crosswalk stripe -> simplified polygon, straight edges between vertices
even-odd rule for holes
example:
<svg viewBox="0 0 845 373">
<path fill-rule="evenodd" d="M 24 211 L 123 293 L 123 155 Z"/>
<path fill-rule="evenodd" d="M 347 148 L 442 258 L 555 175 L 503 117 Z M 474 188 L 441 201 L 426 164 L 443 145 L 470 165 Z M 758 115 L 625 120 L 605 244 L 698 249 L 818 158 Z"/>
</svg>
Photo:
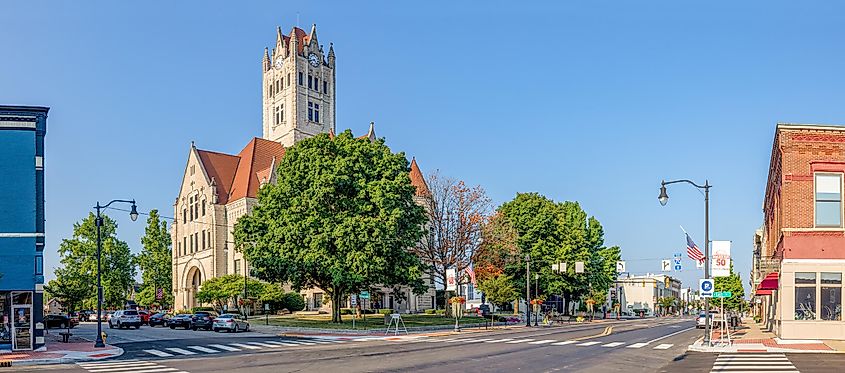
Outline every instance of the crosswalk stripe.
<svg viewBox="0 0 845 373">
<path fill-rule="evenodd" d="M 648 343 L 642 342 L 638 343 L 635 343 L 628 346 L 626 347 L 629 348 L 641 348 L 647 345 L 648 345 Z"/>
<path fill-rule="evenodd" d="M 88 371 L 93 373 L 106 372 L 113 372 L 136 373 L 150 373 L 167 372 L 171 372 L 177 370 L 176 368 L 171 368 L 158 365 L 155 365 L 150 367 L 140 367 L 136 368 L 132 367 L 114 368 L 104 369 L 87 369 Z"/>
<path fill-rule="evenodd" d="M 752 358 L 736 357 L 733 357 L 729 358 L 717 358 L 716 361 L 772 361 L 787 361 L 789 360 L 785 357 L 763 358 Z"/>
<path fill-rule="evenodd" d="M 266 343 L 273 344 L 277 345 L 282 346 L 292 347 L 299 346 L 298 344 L 282 342 L 283 341 L 266 341 Z"/>
<path fill-rule="evenodd" d="M 131 365 L 111 366 L 105 367 L 85 368 L 91 372 L 106 372 L 121 371 L 138 369 L 142 369 L 162 367 L 154 363 L 134 363 Z"/>
<path fill-rule="evenodd" d="M 759 358 L 764 357 L 762 358 L 775 357 L 785 357 L 785 355 L 781 353 L 759 354 L 748 354 L 738 353 L 740 354 L 734 353 L 729 353 L 725 354 L 721 354 L 718 356 L 719 358 L 726 357 L 755 357 Z"/>
<path fill-rule="evenodd" d="M 237 343 L 231 343 L 228 345 L 232 346 L 247 349 L 257 350 L 261 349 L 261 347 L 243 344 Z"/>
<path fill-rule="evenodd" d="M 481 338 L 479 339 L 472 339 L 472 342 L 479 343 L 488 341 L 492 339 L 493 338 Z"/>
<path fill-rule="evenodd" d="M 578 346 L 591 346 L 599 343 L 601 342 L 592 341 L 591 342 L 587 342 L 579 344 L 576 345 Z"/>
<path fill-rule="evenodd" d="M 152 349 L 145 349 L 144 352 L 160 357 L 170 357 L 175 356 L 169 353 L 158 350 Z"/>
<path fill-rule="evenodd" d="M 472 340 L 470 339 L 472 338 L 463 338 L 459 339 L 455 339 L 450 342 L 454 343 L 461 343 Z"/>
<path fill-rule="evenodd" d="M 495 339 L 484 342 L 486 343 L 498 343 L 505 342 L 513 340 L 513 338 L 506 338 L 502 339 Z"/>
<path fill-rule="evenodd" d="M 202 352 L 209 353 L 216 353 L 221 352 L 216 350 L 215 350 L 200 346 L 187 346 L 187 348 L 188 348 Z"/>
<path fill-rule="evenodd" d="M 674 345 L 672 344 L 661 344 L 657 346 L 652 349 L 659 350 L 663 350 L 671 348 Z"/>
<path fill-rule="evenodd" d="M 118 362 L 113 362 L 109 364 L 90 364 L 92 363 L 84 364 L 78 364 L 82 367 L 87 369 L 89 368 L 94 369 L 98 369 L 116 367 L 135 366 L 141 364 L 156 364 L 151 362 L 145 362 L 137 361 L 125 362 L 122 361 Z"/>
<path fill-rule="evenodd" d="M 601 346 L 603 347 L 615 347 L 623 344 L 623 342 L 612 342 L 610 343 L 608 343 Z"/>
<path fill-rule="evenodd" d="M 259 342 L 247 342 L 248 344 L 257 346 L 273 348 L 278 347 L 277 345 L 270 344 Z"/>
<path fill-rule="evenodd" d="M 303 341 L 297 340 L 291 340 L 290 343 L 293 343 L 303 345 L 314 345 L 317 343 Z"/>
<path fill-rule="evenodd" d="M 110 361 L 96 362 L 78 363 L 79 366 L 84 368 L 89 367 L 101 367 L 117 365 L 122 365 L 136 363 L 140 361 L 136 360 L 119 360 L 117 361 Z"/>
<path fill-rule="evenodd" d="M 512 344 L 528 342 L 535 340 L 533 339 L 519 339 L 521 340 L 516 340 L 505 342 L 507 344 Z"/>
<path fill-rule="evenodd" d="M 228 346 L 219 344 L 210 344 L 209 347 L 211 347 L 222 350 L 229 351 L 240 351 L 241 349 Z"/>
<path fill-rule="evenodd" d="M 573 340 L 568 340 L 566 341 L 565 341 L 553 343 L 551 344 L 554 345 L 558 346 L 572 344 L 578 342 Z"/>
<path fill-rule="evenodd" d="M 536 345 L 544 344 L 552 342 L 556 342 L 556 340 L 540 340 L 538 341 L 530 342 L 527 344 Z"/>
<path fill-rule="evenodd" d="M 752 370 L 756 373 L 782 373 L 791 372 L 795 373 L 799 372 L 784 354 L 739 354 L 734 353 L 730 354 L 719 354 L 711 369 L 711 373 L 722 373 L 720 372 L 733 373 L 745 370 Z"/>
<path fill-rule="evenodd" d="M 718 362 L 714 363 L 714 366 L 725 366 L 746 364 L 750 364 L 752 362 L 746 362 L 742 361 L 744 362 Z M 793 365 L 790 361 L 787 361 L 783 362 L 767 362 L 761 363 L 764 365 L 787 365 L 791 366 Z"/>
<path fill-rule="evenodd" d="M 178 353 L 184 355 L 195 355 L 196 353 L 192 351 L 185 350 L 180 348 L 166 348 L 166 350 L 167 350 Z"/>
</svg>

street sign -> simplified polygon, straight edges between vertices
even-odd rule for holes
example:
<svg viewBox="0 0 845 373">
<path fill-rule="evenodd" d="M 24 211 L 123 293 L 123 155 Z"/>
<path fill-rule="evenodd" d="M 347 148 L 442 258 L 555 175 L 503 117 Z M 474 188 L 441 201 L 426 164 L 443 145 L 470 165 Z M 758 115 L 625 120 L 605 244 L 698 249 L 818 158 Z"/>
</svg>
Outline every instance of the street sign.
<svg viewBox="0 0 845 373">
<path fill-rule="evenodd" d="M 696 261 L 696 267 L 697 269 L 701 269 L 704 268 L 704 260 L 700 260 L 702 261 Z"/>
<path fill-rule="evenodd" d="M 362 299 L 370 299 L 370 293 L 368 291 L 364 291 L 360 293 L 359 296 Z"/>
<path fill-rule="evenodd" d="M 730 275 L 731 251 L 731 241 L 713 241 L 711 246 L 712 250 L 711 275 L 714 277 L 726 277 Z"/>
<path fill-rule="evenodd" d="M 732 296 L 732 292 L 728 291 L 724 291 L 726 292 L 714 292 L 713 294 L 713 298 L 728 298 Z"/>
<path fill-rule="evenodd" d="M 575 262 L 575 273 L 584 273 L 584 262 Z"/>
<path fill-rule="evenodd" d="M 622 273 L 627 272 L 626 269 L 626 262 L 624 261 L 617 261 L 616 266 L 617 273 Z"/>
<path fill-rule="evenodd" d="M 661 271 L 666 272 L 670 271 L 671 269 L 671 261 L 669 260 L 662 260 L 661 263 Z"/>
<path fill-rule="evenodd" d="M 704 298 L 708 298 L 713 297 L 714 281 L 713 279 L 699 279 L 699 296 Z"/>
</svg>

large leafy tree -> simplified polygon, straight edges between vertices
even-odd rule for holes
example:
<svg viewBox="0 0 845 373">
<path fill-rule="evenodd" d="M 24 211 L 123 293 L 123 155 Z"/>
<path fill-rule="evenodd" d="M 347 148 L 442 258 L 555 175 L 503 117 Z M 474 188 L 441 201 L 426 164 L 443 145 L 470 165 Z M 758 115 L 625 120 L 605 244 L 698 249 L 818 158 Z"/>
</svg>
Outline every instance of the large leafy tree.
<svg viewBox="0 0 845 373">
<path fill-rule="evenodd" d="M 88 293 L 89 302 L 96 305 L 97 234 L 95 222 L 96 218 L 92 212 L 80 222 L 74 224 L 72 237 L 61 242 L 59 249 L 61 268 L 56 270 L 56 280 L 69 286 L 74 283 L 92 290 Z M 102 261 L 101 265 L 104 305 L 108 308 L 115 308 L 122 307 L 133 284 L 136 271 L 133 258 L 127 243 L 118 239 L 116 232 L 117 226 L 116 222 L 106 215 L 102 215 L 103 224 L 100 228 L 102 240 Z"/>
<path fill-rule="evenodd" d="M 157 304 L 163 306 L 173 304 L 173 295 L 171 290 L 172 266 L 171 237 L 167 229 L 167 223 L 160 218 L 158 211 L 154 209 L 150 211 L 144 235 L 141 240 L 143 248 L 136 258 L 137 263 L 142 272 L 142 287 L 138 295 L 137 301 L 143 305 Z M 156 299 L 156 290 L 159 288 L 163 289 L 163 296 L 161 300 Z"/>
<path fill-rule="evenodd" d="M 50 281 L 45 286 L 45 291 L 53 298 L 57 299 L 64 307 L 65 311 L 69 312 L 79 310 L 82 306 L 84 301 L 94 295 L 95 291 L 90 282 L 90 276 L 69 270 L 65 268 L 57 268 L 54 273 L 56 274 L 56 279 Z"/>
<path fill-rule="evenodd" d="M 741 309 L 744 296 L 744 290 L 740 275 L 734 272 L 733 265 L 731 261 L 729 276 L 715 278 L 714 291 L 725 292 L 730 292 L 732 293 L 731 297 L 724 298 L 724 305 L 725 309 L 734 310 L 739 310 Z M 715 298 L 710 300 L 710 307 L 720 307 L 723 301 Z"/>
<path fill-rule="evenodd" d="M 302 141 L 287 150 L 277 171 L 277 183 L 266 185 L 260 189 L 257 203 L 252 212 L 240 218 L 235 227 L 235 238 L 252 265 L 252 273 L 259 278 L 276 283 L 290 282 L 294 289 L 320 287 L 332 301 L 332 321 L 339 323 L 341 303 L 346 296 L 378 284 L 393 286 L 408 285 L 417 293 L 425 292 L 420 259 L 408 251 L 422 238 L 425 213 L 414 201 L 415 187 L 410 183 L 408 161 L 403 153 L 393 154 L 382 139 L 373 142 L 354 138 L 350 130 L 332 138 L 324 133 Z"/>
<path fill-rule="evenodd" d="M 210 305 L 221 313 L 224 306 L 237 299 L 243 300 L 245 281 L 244 275 L 231 274 L 210 279 L 203 283 L 201 288 L 197 293 L 196 300 L 201 303 Z M 268 284 L 252 278 L 246 278 L 247 296 L 256 299 L 261 299 L 266 291 Z"/>
<path fill-rule="evenodd" d="M 485 221 L 492 208 L 490 200 L 481 186 L 470 187 L 461 181 L 444 176 L 434 171 L 427 179 L 429 194 L 425 200 L 425 210 L 427 217 L 427 229 L 422 239 L 412 248 L 412 252 L 422 259 L 427 273 L 441 284 L 446 284 L 447 279 L 446 270 L 455 269 L 457 274 L 463 274 L 470 267 L 472 259 L 482 242 L 482 234 Z M 445 298 L 443 306 L 449 313 L 451 308 L 447 306 Z M 458 276 L 459 283 L 463 276 Z"/>
<path fill-rule="evenodd" d="M 510 278 L 507 275 L 501 274 L 496 276 L 487 278 L 481 281 L 478 287 L 484 294 L 487 299 L 493 304 L 501 307 L 519 298 L 519 295 Z"/>
</svg>

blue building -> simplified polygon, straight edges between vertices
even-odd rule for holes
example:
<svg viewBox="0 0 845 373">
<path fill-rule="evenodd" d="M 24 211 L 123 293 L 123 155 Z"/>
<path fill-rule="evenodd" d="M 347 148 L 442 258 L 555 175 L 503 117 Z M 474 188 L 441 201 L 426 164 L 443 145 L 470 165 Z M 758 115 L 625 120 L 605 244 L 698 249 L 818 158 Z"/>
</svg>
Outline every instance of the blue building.
<svg viewBox="0 0 845 373">
<path fill-rule="evenodd" d="M 18 106 L 0 106 L 0 349 L 25 350 L 38 349 L 44 345 L 43 295 L 44 205 L 44 139 L 48 107 Z"/>
</svg>

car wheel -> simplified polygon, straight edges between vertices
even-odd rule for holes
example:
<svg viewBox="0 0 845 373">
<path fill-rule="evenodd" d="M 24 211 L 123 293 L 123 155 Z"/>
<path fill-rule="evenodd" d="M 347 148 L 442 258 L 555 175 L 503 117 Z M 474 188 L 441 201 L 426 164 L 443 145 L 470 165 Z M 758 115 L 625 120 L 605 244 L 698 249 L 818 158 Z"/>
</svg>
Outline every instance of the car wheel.
<svg viewBox="0 0 845 373">
<path fill-rule="evenodd" d="M 170 329 L 175 329 L 175 326 L 174 325 L 170 325 Z"/>
<path fill-rule="evenodd" d="M 108 322 L 108 325 L 109 329 L 113 329 L 114 328 L 111 322 Z"/>
<path fill-rule="evenodd" d="M 238 333 L 239 332 L 239 328 L 237 324 L 234 327 L 234 333 Z"/>
<path fill-rule="evenodd" d="M 245 329 L 245 332 L 249 332 L 250 328 L 249 324 L 248 323 Z"/>
<path fill-rule="evenodd" d="M 140 325 L 137 325 L 134 327 L 136 330 L 140 328 Z"/>
<path fill-rule="evenodd" d="M 194 327 L 191 327 L 192 332 L 193 331 L 197 331 L 198 328 L 196 326 L 192 326 Z"/>
<path fill-rule="evenodd" d="M 217 328 L 213 328 L 213 331 L 216 333 L 220 332 L 219 331 L 219 329 Z"/>
</svg>

